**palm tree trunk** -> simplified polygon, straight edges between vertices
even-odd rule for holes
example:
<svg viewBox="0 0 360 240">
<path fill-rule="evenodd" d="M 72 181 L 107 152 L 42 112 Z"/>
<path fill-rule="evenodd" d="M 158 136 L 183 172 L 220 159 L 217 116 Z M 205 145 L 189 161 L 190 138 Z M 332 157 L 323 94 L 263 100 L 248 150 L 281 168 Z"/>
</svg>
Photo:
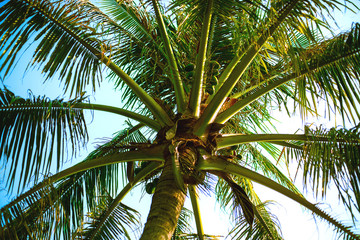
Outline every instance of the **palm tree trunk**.
<svg viewBox="0 0 360 240">
<path fill-rule="evenodd" d="M 177 222 L 186 197 L 185 193 L 181 191 L 179 187 L 176 185 L 171 165 L 171 161 L 166 161 L 163 171 L 157 186 L 153 197 L 151 206 L 149 214 L 144 229 L 143 233 L 140 240 L 170 240 L 177 225 Z"/>
</svg>

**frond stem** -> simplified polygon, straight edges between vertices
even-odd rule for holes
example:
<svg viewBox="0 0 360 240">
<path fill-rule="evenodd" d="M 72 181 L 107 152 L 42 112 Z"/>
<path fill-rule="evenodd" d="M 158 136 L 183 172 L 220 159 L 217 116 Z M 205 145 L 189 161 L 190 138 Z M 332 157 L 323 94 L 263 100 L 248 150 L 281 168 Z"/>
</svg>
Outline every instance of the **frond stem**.
<svg viewBox="0 0 360 240">
<path fill-rule="evenodd" d="M 5 110 L 9 111 L 14 110 L 18 110 L 25 109 L 23 110 L 38 109 L 43 109 L 45 110 L 57 108 L 62 109 L 60 108 L 68 107 L 72 109 L 79 109 L 83 110 L 85 109 L 102 111 L 116 114 L 127 117 L 142 123 L 153 129 L 158 131 L 161 127 L 159 123 L 156 121 L 140 114 L 124 109 L 111 106 L 103 105 L 99 104 L 81 103 L 77 103 L 73 104 L 69 103 L 57 104 L 51 103 L 33 104 L 26 103 L 26 105 L 13 105 L 0 107 L 0 111 Z"/>
<path fill-rule="evenodd" d="M 126 152 L 121 152 L 102 157 L 100 157 L 86 161 L 81 162 L 69 168 L 55 174 L 47 178 L 23 194 L 19 196 L 14 200 L 5 206 L 0 209 L 1 212 L 3 209 L 7 209 L 12 207 L 18 203 L 23 200 L 28 196 L 36 192 L 45 186 L 51 184 L 64 178 L 83 171 L 94 168 L 103 166 L 122 162 L 137 161 L 152 161 L 161 162 L 161 163 L 165 161 L 163 153 L 166 146 L 162 145 L 159 145 L 154 147 L 146 149 Z"/>
<path fill-rule="evenodd" d="M 76 103 L 74 106 L 74 108 L 90 109 L 94 110 L 103 111 L 120 115 L 130 118 L 144 124 L 153 129 L 157 131 L 160 130 L 161 126 L 158 122 L 154 120 L 140 114 L 124 109 L 116 107 L 104 105 L 96 104 Z"/>
<path fill-rule="evenodd" d="M 127 74 L 118 66 L 108 58 L 104 56 L 103 58 L 103 62 L 116 74 L 128 85 L 141 100 L 149 109 L 154 115 L 156 119 L 158 119 L 162 127 L 163 126 L 172 126 L 173 122 L 169 116 L 161 106 L 142 88 Z"/>
<path fill-rule="evenodd" d="M 233 134 L 229 135 L 223 135 L 222 137 L 216 138 L 217 148 L 219 149 L 229 147 L 235 145 L 253 142 L 273 142 L 280 141 L 280 145 L 284 141 L 297 141 L 310 142 L 308 141 L 315 142 L 330 142 L 335 140 L 328 137 L 317 136 L 313 136 L 304 134 L 253 134 L 249 135 L 237 134 Z M 336 139 L 336 142 L 347 143 L 347 141 L 340 139 Z M 353 142 L 360 145 L 359 140 Z"/>
<path fill-rule="evenodd" d="M 268 142 L 274 144 L 284 147 L 286 147 L 300 150 L 304 149 L 301 146 L 291 143 L 284 141 L 270 141 Z"/>
<path fill-rule="evenodd" d="M 200 207 L 196 189 L 197 188 L 193 185 L 189 184 L 188 187 L 191 201 L 194 215 L 196 224 L 197 232 L 197 233 L 199 240 L 204 240 L 204 232 L 202 224 L 201 216 L 200 211 Z"/>
<path fill-rule="evenodd" d="M 157 0 L 152 0 L 153 7 L 155 11 L 157 23 L 162 37 L 167 54 L 166 56 L 169 62 L 172 75 L 173 82 L 175 93 L 178 110 L 179 114 L 180 113 L 184 112 L 186 107 L 185 104 L 185 93 L 182 82 L 177 64 L 173 50 L 168 36 L 163 18 L 158 5 Z"/>
<path fill-rule="evenodd" d="M 200 113 L 200 107 L 202 96 L 204 76 L 204 71 L 206 62 L 206 58 L 208 46 L 212 15 L 213 11 L 213 0 L 208 0 L 206 10 L 203 21 L 200 40 L 199 50 L 197 54 L 195 68 L 195 72 L 191 92 L 189 103 L 189 109 L 191 114 L 196 117 L 199 117 Z"/>
</svg>

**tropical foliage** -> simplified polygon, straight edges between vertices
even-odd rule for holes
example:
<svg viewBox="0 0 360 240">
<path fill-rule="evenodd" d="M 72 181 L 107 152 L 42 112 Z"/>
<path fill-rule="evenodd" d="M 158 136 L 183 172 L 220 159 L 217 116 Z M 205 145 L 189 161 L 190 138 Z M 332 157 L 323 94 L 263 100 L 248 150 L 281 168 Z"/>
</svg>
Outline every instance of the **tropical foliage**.
<svg viewBox="0 0 360 240">
<path fill-rule="evenodd" d="M 6 170 L 6 187 L 19 195 L 1 209 L 1 239 L 128 239 L 141 228 L 141 239 L 217 239 L 203 231 L 198 196 L 202 191 L 214 196 L 221 206 L 231 210 L 234 228 L 229 232 L 234 239 L 282 239 L 280 225 L 275 215 L 270 212 L 269 202 L 263 202 L 254 190 L 254 182 L 276 191 L 293 200 L 330 225 L 340 239 L 360 239 L 356 229 L 356 216 L 360 211 L 360 133 L 359 129 L 360 25 L 356 23 L 347 32 L 327 37 L 333 11 L 341 9 L 356 10 L 359 2 L 328 0 L 174 0 L 169 3 L 155 0 L 93 0 L 0 0 L 0 70 L 5 81 L 25 51 L 34 51 L 29 67 L 38 67 L 46 80 L 55 79 L 61 82 L 70 100 L 31 96 L 23 99 L 4 86 L 0 91 L 0 158 Z M 103 111 L 127 117 L 128 127 L 117 132 L 113 138 L 100 146 L 81 161 L 64 170 L 63 163 L 84 147 L 88 139 L 84 111 Z M 330 185 L 336 186 L 342 203 L 353 220 L 353 224 L 345 225 L 307 200 L 277 165 L 288 165 L 291 160 L 297 164 L 305 185 L 321 198 L 326 197 Z M 301 133 L 278 134 L 273 124 L 273 109 L 285 109 L 290 116 L 294 112 L 304 117 L 310 115 L 320 116 L 321 106 L 326 106 L 331 118 L 339 113 L 344 123 L 351 122 L 353 129 L 304 127 Z M 121 201 L 138 184 L 152 197 L 151 209 L 144 227 L 140 226 L 139 213 Z M 84 91 L 91 89 L 94 94 L 100 90 L 105 76 L 122 94 L 123 106 L 112 106 L 90 103 Z M 197 232 L 191 232 L 188 223 L 192 216 L 195 220 Z M 191 198 L 192 212 L 183 207 L 186 197 Z"/>
</svg>

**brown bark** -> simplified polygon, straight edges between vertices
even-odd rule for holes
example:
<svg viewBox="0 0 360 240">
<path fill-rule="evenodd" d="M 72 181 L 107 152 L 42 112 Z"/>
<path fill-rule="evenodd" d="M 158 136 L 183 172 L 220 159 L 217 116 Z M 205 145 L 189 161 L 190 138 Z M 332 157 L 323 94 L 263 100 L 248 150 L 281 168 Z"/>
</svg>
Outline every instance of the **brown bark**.
<svg viewBox="0 0 360 240">
<path fill-rule="evenodd" d="M 167 161 L 165 165 L 152 200 L 150 211 L 144 229 L 143 233 L 140 240 L 170 240 L 176 227 L 179 216 L 185 200 L 186 195 L 179 189 L 175 182 L 171 166 L 171 161 Z"/>
</svg>

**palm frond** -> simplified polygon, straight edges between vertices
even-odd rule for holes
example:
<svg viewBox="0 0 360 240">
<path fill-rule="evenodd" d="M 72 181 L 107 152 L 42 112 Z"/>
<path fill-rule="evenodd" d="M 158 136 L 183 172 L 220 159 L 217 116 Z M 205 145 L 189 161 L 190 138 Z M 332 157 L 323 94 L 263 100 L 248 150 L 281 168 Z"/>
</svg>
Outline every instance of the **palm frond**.
<svg viewBox="0 0 360 240">
<path fill-rule="evenodd" d="M 116 23 L 117 33 L 122 35 L 121 41 L 114 42 L 113 45 L 117 46 L 117 53 L 114 52 L 114 54 L 121 54 L 121 49 L 128 48 L 129 44 L 132 42 L 140 45 L 144 48 L 154 47 L 165 56 L 165 53 L 156 40 L 154 34 L 152 33 L 151 22 L 153 21 L 152 16 L 144 9 L 142 5 L 131 1 L 124 1 L 120 2 L 113 0 L 106 0 L 101 2 L 101 9 L 111 17 Z"/>
<path fill-rule="evenodd" d="M 97 228 L 97 224 L 101 221 L 102 215 L 106 213 L 109 206 L 113 203 L 114 199 L 108 195 L 106 196 L 100 196 L 99 203 L 96 208 L 93 212 L 89 213 L 88 218 L 88 222 L 84 222 L 84 229 L 81 229 L 79 233 L 77 233 L 74 239 L 89 239 L 87 238 L 96 239 L 131 239 L 129 232 L 130 229 L 132 232 L 138 228 L 139 220 L 139 214 L 136 210 L 129 207 L 121 203 L 117 205 L 117 207 L 113 209 L 111 215 L 107 217 L 107 221 L 103 223 L 101 232 L 94 237 L 92 237 L 92 230 Z"/>
<path fill-rule="evenodd" d="M 117 38 L 112 43 L 112 57 L 117 65 L 122 67 L 127 74 L 129 75 L 148 93 L 155 98 L 173 104 L 175 97 L 172 86 L 171 75 L 167 73 L 169 66 L 167 66 L 165 49 L 161 45 L 158 37 L 159 33 L 157 28 L 152 25 L 155 20 L 155 16 L 147 11 L 144 5 L 129 1 L 124 1 L 120 3 L 113 0 L 102 1 L 102 7 L 114 20 L 117 24 L 118 29 L 117 34 L 120 34 L 121 42 Z M 142 105 L 138 98 L 125 83 L 121 81 L 115 73 L 110 73 L 109 77 L 116 82 L 116 86 L 122 89 L 123 99 L 125 103 L 125 107 L 138 108 L 137 103 L 142 108 Z M 154 80 L 158 83 L 156 85 L 152 84 Z M 146 109 L 140 109 L 145 111 Z"/>
<path fill-rule="evenodd" d="M 176 228 L 172 237 L 172 239 L 177 239 L 181 240 L 185 239 L 189 239 L 187 234 L 191 233 L 192 231 L 191 223 L 191 219 L 193 215 L 192 211 L 184 207 L 183 207 L 180 213 L 180 214 Z"/>
<path fill-rule="evenodd" d="M 82 200 L 83 188 L 85 185 L 89 194 L 93 193 L 95 195 L 102 192 L 108 188 L 112 189 L 111 187 L 117 184 L 117 182 L 113 182 L 109 173 L 114 173 L 113 169 L 117 170 L 117 165 L 113 168 L 110 167 L 106 168 L 108 166 L 129 161 L 149 161 L 162 162 L 164 159 L 163 154 L 164 146 L 159 146 L 161 147 L 148 148 L 144 150 L 138 150 L 114 153 L 81 162 L 73 166 L 59 172 L 47 178 L 19 196 L 2 208 L 5 212 L 6 210 L 15 207 L 22 202 L 27 201 L 26 199 L 39 191 L 49 185 L 64 180 L 65 182 L 70 182 L 73 187 L 69 193 L 69 197 L 64 199 L 80 199 L 83 204 Z M 92 202 L 90 197 L 85 204 L 89 204 L 91 208 Z M 76 204 L 73 209 L 80 209 Z M 83 180 L 88 181 L 84 184 Z M 72 192 L 75 190 L 80 190 L 76 192 Z M 65 201 L 67 203 L 72 201 Z"/>
<path fill-rule="evenodd" d="M 354 224 L 360 211 L 359 126 L 350 130 L 340 129 L 305 129 L 305 134 L 271 134 L 277 131 L 272 118 L 272 108 L 284 108 L 290 114 L 289 101 L 304 116 L 318 113 L 319 101 L 328 104 L 327 109 L 355 122 L 360 119 L 360 110 L 356 109 L 360 101 L 359 88 L 360 24 L 355 24 L 350 32 L 326 39 L 322 31 L 331 27 L 326 17 L 338 8 L 359 9 L 351 0 L 306 0 L 175 0 L 170 3 L 159 0 L 64 0 L 0 0 L 0 70 L 7 78 L 25 51 L 34 51 L 28 67 L 37 67 L 44 72 L 45 79 L 58 77 L 67 92 L 73 94 L 78 98 L 68 101 L 30 96 L 28 100 L 18 97 L 6 89 L 0 91 L 0 158 L 5 168 L 8 188 L 13 189 L 19 181 L 19 190 L 25 189 L 30 181 L 34 186 L 0 209 L 0 239 L 129 239 L 138 229 L 138 213 L 121 203 L 123 197 L 137 184 L 143 184 L 147 193 L 154 194 L 152 207 L 141 239 L 159 238 L 188 239 L 214 239 L 218 237 L 203 234 L 195 188 L 208 192 L 215 186 L 212 177 L 217 175 L 215 194 L 222 207 L 231 208 L 235 225 L 230 237 L 249 239 L 282 239 L 278 220 L 269 211 L 267 202 L 263 203 L 255 193 L 253 181 L 287 196 L 328 222 L 343 239 L 360 239 L 354 227 L 345 225 L 305 199 L 290 179 L 281 172 L 275 160 L 282 161 L 286 150 L 297 159 L 305 182 L 318 196 L 325 197 L 329 185 L 335 185 L 343 204 L 350 213 Z M 75 155 L 87 140 L 86 128 L 82 112 L 85 109 L 113 112 L 139 122 L 135 127 L 130 121 L 124 130 L 116 133 L 113 138 L 101 140 L 100 146 L 82 161 L 60 172 L 65 157 Z M 95 90 L 100 82 L 103 71 L 122 93 L 123 108 L 83 102 L 83 91 L 90 86 Z M 185 184 L 194 184 L 189 187 L 198 232 L 193 234 L 188 224 L 190 213 L 185 209 L 180 213 L 186 197 Z M 275 144 L 286 148 L 281 152 Z M 72 144 L 67 149 L 66 141 Z"/>
<path fill-rule="evenodd" d="M 105 112 L 117 114 L 134 120 L 144 124 L 153 129 L 158 130 L 162 127 L 161 126 L 159 122 L 143 115 L 121 108 L 105 105 L 100 104 L 80 103 L 76 103 L 73 107 L 73 108 L 82 109 L 86 109 L 100 111 L 105 111 Z"/>
<path fill-rule="evenodd" d="M 93 5 L 86 1 L 81 2 L 77 1 L 62 1 L 48 0 L 44 1 L 36 0 L 18 0 L 14 1 L 9 1 L 1 7 L 0 21 L 1 40 L 0 48 L 2 52 L 1 58 L 3 62 L 0 67 L 2 69 L 6 69 L 5 74 L 14 67 L 14 63 L 21 53 L 30 45 L 36 46 L 32 64 L 38 64 L 49 79 L 57 75 L 65 84 L 65 89 L 78 96 L 82 93 L 87 85 L 91 85 L 94 90 L 101 79 L 100 60 L 102 51 L 107 52 L 108 50 L 104 41 L 98 38 L 99 34 L 103 34 L 106 39 L 106 32 L 102 26 L 107 26 L 109 19 L 104 15 Z"/>
<path fill-rule="evenodd" d="M 88 138 L 86 129 L 84 116 L 82 110 L 76 109 L 72 109 L 72 106 L 84 99 L 76 99 L 66 102 L 61 99 L 50 100 L 44 97 L 36 97 L 31 94 L 28 99 L 15 96 L 11 91 L 5 89 L 0 91 L 0 118 L 1 134 L 0 155 L 4 164 L 8 166 L 8 175 L 7 184 L 10 190 L 14 187 L 15 181 L 20 183 L 19 190 L 23 188 L 31 181 L 37 182 L 45 174 L 49 172 L 50 168 L 54 168 L 58 171 L 66 158 L 69 158 L 76 154 L 77 148 L 84 146 Z M 68 141 L 71 142 L 71 146 L 66 145 Z"/>
<path fill-rule="evenodd" d="M 148 144 L 148 140 L 140 130 L 144 125 L 142 124 L 137 124 L 134 127 L 130 121 L 126 121 L 127 127 L 120 131 L 116 133 L 116 134 L 111 140 L 104 143 L 97 147 L 97 149 L 90 153 L 86 159 L 89 160 L 108 155 L 117 152 L 125 151 L 131 149 L 131 143 L 138 144 Z M 132 147 L 135 148 L 137 147 Z"/>
<path fill-rule="evenodd" d="M 355 122 L 359 119 L 360 115 L 356 107 L 360 101 L 359 90 L 357 79 L 360 73 L 360 24 L 355 24 L 351 30 L 332 39 L 325 41 L 302 53 L 306 57 L 300 57 L 300 61 L 307 62 L 307 67 L 300 65 L 300 69 L 309 69 L 309 72 L 297 79 L 296 84 L 297 102 L 301 103 L 299 106 L 306 105 L 304 98 L 309 98 L 308 93 L 310 93 L 312 98 L 318 100 L 323 99 L 328 106 L 330 112 L 330 106 L 333 105 L 333 111 L 337 111 L 341 113 L 343 120 L 348 119 Z"/>
<path fill-rule="evenodd" d="M 234 228 L 228 234 L 233 236 L 231 237 L 240 236 L 244 237 L 246 236 L 251 238 L 253 232 L 258 237 L 253 239 L 259 239 L 259 237 L 267 239 L 281 239 L 281 234 L 278 221 L 275 216 L 272 216 L 270 212 L 264 207 L 265 203 L 262 203 L 255 191 L 252 183 L 250 180 L 240 177 L 235 176 L 233 178 L 236 183 L 244 189 L 251 200 L 254 204 L 254 209 L 253 207 L 255 217 L 253 222 L 250 226 L 246 217 L 242 214 L 236 214 L 236 212 L 233 212 L 233 216 L 235 224 Z M 230 186 L 223 180 L 219 180 L 216 187 L 216 194 L 217 200 L 223 208 L 233 205 L 233 194 Z"/>
<path fill-rule="evenodd" d="M 74 176 L 62 180 L 54 184 L 48 183 L 30 194 L 26 193 L 22 196 L 22 200 L 10 206 L 6 206 L 1 209 L 1 216 L 3 220 L 1 224 L 2 234 L 4 234 L 4 239 L 26 239 L 30 238 L 41 239 L 71 239 L 72 231 L 81 225 L 84 217 L 84 209 L 87 209 L 86 204 L 92 205 L 96 204 L 96 199 L 92 197 L 90 203 L 86 202 L 86 190 L 89 186 L 83 187 L 83 179 L 85 174 Z M 17 229 L 12 232 L 11 229 Z M 100 188 L 98 192 L 102 190 Z"/>
<path fill-rule="evenodd" d="M 210 0 L 205 3 L 207 8 L 205 9 L 202 23 L 200 41 L 199 40 L 198 50 L 197 57 L 196 55 L 195 69 L 189 102 L 189 109 L 192 115 L 196 117 L 200 117 L 200 109 L 201 103 L 203 96 L 203 90 L 202 90 L 204 83 L 204 78 L 205 66 L 207 58 L 208 49 L 209 41 L 211 30 L 211 23 L 213 15 L 213 10 L 214 0 Z"/>
<path fill-rule="evenodd" d="M 12 234 L 18 234 L 18 237 L 34 234 L 37 236 L 43 232 L 45 227 L 40 224 L 28 225 L 40 221 L 47 223 L 47 228 L 55 230 L 46 230 L 49 234 L 54 233 L 60 235 L 66 239 L 70 238 L 72 232 L 71 229 L 77 229 L 83 224 L 84 218 L 84 212 L 91 211 L 97 206 L 97 197 L 107 194 L 113 195 L 117 191 L 120 179 L 119 164 L 114 164 L 92 169 L 75 174 L 52 185 L 46 185 L 34 192 L 23 197 L 21 201 L 9 207 L 5 206 L 1 211 L 3 221 L 2 226 L 5 232 L 11 228 L 19 229 Z M 84 161 L 114 153 L 116 147 L 118 151 L 126 151 L 117 145 L 121 144 L 126 144 L 130 141 L 144 141 L 145 137 L 138 130 L 144 125 L 140 124 L 134 127 L 129 123 L 129 128 L 120 132 L 110 141 L 106 143 L 91 153 Z M 42 238 L 50 238 L 50 234 Z M 11 216 L 7 213 L 13 213 Z M 66 218 L 61 217 L 66 215 Z M 58 219 L 61 219 L 60 223 Z"/>
<path fill-rule="evenodd" d="M 33 238 L 50 238 L 52 233 L 51 231 L 47 231 L 51 228 L 52 223 L 49 221 L 48 216 L 53 216 L 52 207 L 56 208 L 58 207 L 53 205 L 50 208 L 49 206 L 56 197 L 52 198 L 52 196 L 57 196 L 54 193 L 51 197 L 49 194 L 53 189 L 51 185 L 27 197 L 26 201 L 24 201 L 11 208 L 1 208 L 1 229 L 0 234 L 3 239 L 26 239 L 30 236 Z"/>
<path fill-rule="evenodd" d="M 28 45 L 30 36 L 35 35 L 35 39 L 32 43 L 37 45 L 37 49 L 33 57 L 35 62 L 43 65 L 42 70 L 47 74 L 48 78 L 53 77 L 55 73 L 59 73 L 60 79 L 65 80 L 65 90 L 70 88 L 70 92 L 79 95 L 83 92 L 86 85 L 91 84 L 94 89 L 101 76 L 100 65 L 103 63 L 107 66 L 128 85 L 157 118 L 162 123 L 170 126 L 172 122 L 165 111 L 127 74 L 107 56 L 111 56 L 111 45 L 108 46 L 109 35 L 114 33 L 113 28 L 115 24 L 97 8 L 87 1 L 83 1 L 79 2 L 74 0 L 64 2 L 53 0 L 39 1 L 41 0 L 18 0 L 16 1 L 10 1 L 1 8 L 0 20 L 5 19 L 0 26 L 0 30 L 3 34 L 3 39 L 0 45 L 0 49 L 4 49 L 1 59 L 6 54 L 8 55 L 5 60 L 1 68 L 7 65 L 12 67 L 19 51 Z M 13 40 L 13 36 L 19 37 L 19 43 Z"/>
<path fill-rule="evenodd" d="M 299 2 L 297 1 L 288 2 L 278 10 L 278 18 L 274 22 L 270 22 L 270 26 L 264 31 L 260 35 L 257 40 L 245 48 L 243 52 L 236 57 L 235 56 L 233 68 L 224 74 L 228 74 L 228 77 L 224 77 L 224 83 L 215 94 L 205 109 L 203 114 L 200 118 L 198 122 L 195 127 L 195 131 L 197 135 L 201 135 L 205 132 L 207 124 L 214 121 L 215 117 L 219 112 L 226 99 L 236 85 L 236 84 L 244 73 L 248 66 L 248 65 L 252 63 L 254 59 L 258 54 L 261 48 L 274 33 L 278 29 L 281 24 L 290 14 L 296 7 Z"/>
<path fill-rule="evenodd" d="M 89 211 L 97 205 L 97 196 L 107 193 L 107 189 L 111 190 L 110 187 L 101 182 L 101 175 L 109 174 L 116 175 L 110 172 L 109 168 L 101 167 L 103 168 L 89 170 L 83 173 L 79 173 L 61 180 L 54 184 L 49 183 L 34 192 L 26 193 L 20 196 L 21 200 L 14 203 L 10 206 L 6 206 L 1 209 L 1 214 L 2 220 L 1 227 L 6 237 L 4 238 L 16 239 L 15 235 L 20 239 L 25 239 L 30 236 L 40 239 L 50 239 L 54 238 L 71 239 L 71 235 L 74 229 L 77 229 L 83 222 L 84 216 L 84 212 Z M 8 231 L 11 229 L 16 229 L 16 231 Z M 116 178 L 111 179 L 116 181 Z"/>
<path fill-rule="evenodd" d="M 313 130 L 307 127 L 305 133 L 308 137 L 308 141 L 304 142 L 301 149 L 289 149 L 288 154 L 295 156 L 302 171 L 304 184 L 311 187 L 317 195 L 321 194 L 322 197 L 326 196 L 327 190 L 331 182 L 336 186 L 340 198 L 348 209 L 350 214 L 354 214 L 360 211 L 360 191 L 359 187 L 360 183 L 360 159 L 359 161 L 360 152 L 359 141 L 360 137 L 359 128 L 354 128 L 349 130 L 332 128 L 328 130 L 320 127 Z M 320 141 L 315 139 L 320 137 L 327 141 Z"/>
<path fill-rule="evenodd" d="M 188 190 L 190 197 L 191 202 L 193 211 L 193 214 L 195 221 L 197 232 L 197 233 L 199 240 L 203 240 L 204 236 L 204 232 L 201 217 L 200 208 L 198 194 L 197 189 L 196 187 L 192 185 L 188 185 Z"/>
<path fill-rule="evenodd" d="M 216 157 L 217 158 L 211 157 L 205 161 L 201 161 L 198 166 L 198 170 L 209 170 L 218 172 L 222 172 L 222 174 L 232 174 L 239 177 L 243 177 L 261 184 L 262 185 L 272 189 L 286 196 L 307 208 L 314 214 L 326 221 L 334 227 L 335 231 L 341 233 L 345 238 L 350 239 L 359 239 L 359 235 L 356 234 L 351 227 L 345 225 L 339 221 L 335 219 L 315 205 L 306 200 L 303 196 L 297 194 L 272 180 L 254 171 L 231 162 L 224 158 Z"/>
<path fill-rule="evenodd" d="M 268 206 L 270 202 L 265 202 L 255 206 L 256 210 L 259 215 L 255 220 L 252 226 L 248 226 L 246 219 L 241 215 L 236 220 L 236 224 L 232 230 L 229 233 L 232 239 L 247 239 L 251 240 L 260 239 L 266 239 L 279 240 L 283 239 L 280 233 L 280 224 L 276 216 L 272 214 L 267 210 L 267 206 Z M 258 219 L 261 215 L 261 221 Z M 266 227 L 263 227 L 265 223 Z"/>
<path fill-rule="evenodd" d="M 255 1 L 244 0 L 240 1 L 228 0 L 230 1 L 222 0 L 215 0 L 213 8 L 214 10 L 214 15 L 226 22 L 230 22 L 229 16 L 238 16 L 238 14 L 243 14 L 246 16 L 243 18 L 251 18 L 255 19 L 258 17 L 254 12 L 256 8 L 265 9 L 265 7 L 262 2 L 257 0 Z M 186 22 L 183 22 L 182 27 L 188 29 L 191 25 L 193 28 L 196 22 L 202 21 L 206 8 L 208 1 L 206 0 L 197 0 L 193 1 L 189 0 L 182 0 L 178 1 L 173 1 L 169 7 L 169 10 L 171 10 L 175 13 L 181 13 L 186 15 Z M 200 28 L 196 29 L 199 35 L 199 29 Z"/>
<path fill-rule="evenodd" d="M 250 144 L 244 142 L 238 145 L 228 146 L 225 148 L 218 142 L 226 139 L 228 135 L 224 135 L 216 139 L 218 148 L 218 153 L 234 157 L 234 161 L 242 165 L 248 166 L 258 172 L 262 172 L 266 176 L 277 181 L 277 182 L 299 194 L 300 192 L 289 178 L 283 174 L 279 167 L 274 162 L 274 160 L 279 160 L 281 153 L 279 149 L 273 145 L 278 142 L 261 142 Z M 235 136 L 241 136 L 250 141 L 249 136 L 262 135 L 253 133 L 261 129 L 265 131 L 269 130 L 266 125 L 262 125 L 263 123 L 261 118 L 255 114 L 251 113 L 244 116 L 240 115 L 236 117 L 236 121 L 232 120 L 224 128 L 224 132 L 228 132 L 230 134 L 228 137 Z M 266 122 L 266 114 L 264 117 Z M 255 129 L 257 125 L 259 129 Z M 238 123 L 235 127 L 235 122 Z"/>
<path fill-rule="evenodd" d="M 230 134 L 234 133 L 234 134 L 238 133 L 243 134 L 255 133 L 264 132 L 272 132 L 276 130 L 275 126 L 273 123 L 274 118 L 272 117 L 270 112 L 267 108 L 269 104 L 269 101 L 265 101 L 263 102 L 259 101 L 248 106 L 243 109 L 241 113 L 236 115 L 231 120 L 226 123 L 223 132 Z M 231 98 L 228 104 L 231 105 Z"/>
<path fill-rule="evenodd" d="M 241 161 L 246 163 L 247 165 L 252 166 L 254 170 L 263 172 L 264 175 L 270 178 L 275 180 L 282 185 L 301 195 L 300 191 L 297 188 L 291 180 L 286 176 L 285 176 L 279 168 L 257 148 L 251 145 L 247 145 L 246 147 L 249 151 L 250 156 L 248 160 L 245 160 L 246 156 L 244 156 L 245 158 Z"/>
<path fill-rule="evenodd" d="M 125 226 L 121 224 L 120 229 L 116 227 L 116 224 L 119 224 L 119 220 L 113 223 L 113 219 L 117 215 L 117 211 L 125 206 L 121 202 L 122 200 L 138 182 L 149 176 L 155 170 L 159 168 L 158 162 L 149 164 L 143 169 L 134 177 L 133 181 L 129 182 L 114 199 L 110 198 L 110 201 L 106 207 L 102 210 L 101 215 L 98 216 L 95 222 L 91 226 L 84 229 L 80 228 L 77 231 L 76 236 L 87 236 L 87 239 L 109 239 L 111 234 L 116 232 L 120 232 L 120 234 L 127 238 L 131 238 L 127 232 L 126 228 L 131 228 L 131 224 L 139 223 L 139 221 L 135 219 L 128 213 L 122 213 L 126 215 L 121 218 L 124 222 Z M 126 218 L 131 218 L 137 221 L 131 221 L 125 222 Z M 95 209 L 99 207 L 96 205 Z M 96 199 L 96 196 L 92 197 Z M 139 228 L 135 229 L 139 231 Z M 103 195 L 97 195 L 100 196 L 105 196 Z"/>
<path fill-rule="evenodd" d="M 245 218 L 247 222 L 250 226 L 253 224 L 254 218 L 254 207 L 247 194 L 243 188 L 235 183 L 234 181 L 230 181 L 226 180 L 226 181 L 230 186 L 232 190 L 234 201 L 235 210 L 234 211 L 237 217 L 241 215 Z M 239 208 L 240 205 L 242 214 L 238 214 L 240 213 Z"/>
<path fill-rule="evenodd" d="M 177 109 L 179 113 L 183 113 L 186 107 L 185 104 L 185 94 L 177 63 L 176 58 L 175 60 L 174 50 L 170 41 L 166 26 L 165 26 L 163 14 L 162 14 L 157 0 L 152 0 L 152 6 L 154 10 L 158 27 L 163 44 L 166 51 L 167 55 L 166 54 L 168 64 L 170 68 L 169 68 L 176 98 Z"/>
<path fill-rule="evenodd" d="M 319 100 L 325 100 L 330 113 L 330 105 L 334 106 L 334 111 L 338 111 L 342 113 L 343 119 L 348 118 L 355 121 L 359 116 L 355 105 L 359 102 L 357 79 L 359 75 L 359 48 L 359 38 L 360 29 L 359 24 L 355 24 L 352 29 L 348 32 L 305 49 L 297 48 L 295 57 L 290 60 L 287 66 L 293 66 L 290 69 L 276 73 L 269 77 L 269 81 L 265 81 L 253 90 L 244 95 L 230 108 L 223 112 L 217 117 L 216 122 L 223 123 L 249 104 L 278 87 L 293 80 L 297 80 L 294 86 L 294 101 L 299 104 L 303 112 L 316 112 L 316 106 Z M 311 102 L 308 94 L 315 100 Z M 282 60 L 280 64 L 285 64 Z"/>
</svg>

